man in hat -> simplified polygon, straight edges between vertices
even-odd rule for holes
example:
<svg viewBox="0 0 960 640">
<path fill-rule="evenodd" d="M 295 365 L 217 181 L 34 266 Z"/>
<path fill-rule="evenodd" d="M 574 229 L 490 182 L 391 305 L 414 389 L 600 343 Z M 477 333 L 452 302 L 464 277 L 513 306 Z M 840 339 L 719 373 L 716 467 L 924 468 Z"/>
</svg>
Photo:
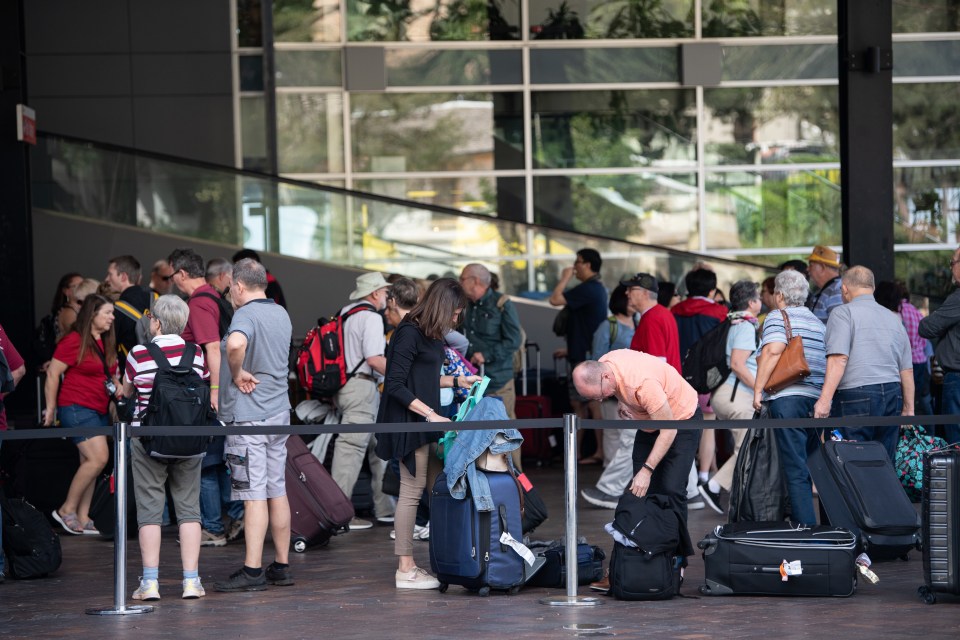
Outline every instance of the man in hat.
<svg viewBox="0 0 960 640">
<path fill-rule="evenodd" d="M 641 314 L 630 348 L 658 358 L 674 368 L 677 373 L 681 372 L 678 329 L 672 313 L 658 302 L 659 283 L 653 275 L 639 272 L 633 277 L 620 282 L 627 290 L 628 308 Z M 620 496 L 629 484 L 634 474 L 632 456 L 636 433 L 636 429 L 620 429 L 618 446 L 595 486 L 582 489 L 581 494 L 588 503 L 600 508 L 615 509 Z"/>
<path fill-rule="evenodd" d="M 817 318 L 826 324 L 830 313 L 833 309 L 843 304 L 840 275 L 840 263 L 838 253 L 826 246 L 816 245 L 807 260 L 809 277 L 818 289 L 818 293 L 809 300 L 809 307 Z"/>
<path fill-rule="evenodd" d="M 343 346 L 346 370 L 348 374 L 347 383 L 335 394 L 335 402 L 342 415 L 341 424 L 372 424 L 376 422 L 380 399 L 378 384 L 384 374 L 386 365 L 384 328 L 383 319 L 379 312 L 386 308 L 389 284 L 379 272 L 370 272 L 357 276 L 355 289 L 349 296 L 350 303 L 339 311 L 343 315 L 358 307 L 365 309 L 354 313 L 343 321 Z M 376 439 L 374 433 L 340 433 L 335 442 L 331 473 L 334 480 L 348 497 L 352 495 L 365 455 L 369 461 L 376 516 L 385 522 L 392 521 L 393 504 L 382 492 L 383 477 L 386 463 L 374 454 Z M 373 525 L 370 521 L 354 518 L 350 524 L 350 529 L 370 529 Z"/>
</svg>

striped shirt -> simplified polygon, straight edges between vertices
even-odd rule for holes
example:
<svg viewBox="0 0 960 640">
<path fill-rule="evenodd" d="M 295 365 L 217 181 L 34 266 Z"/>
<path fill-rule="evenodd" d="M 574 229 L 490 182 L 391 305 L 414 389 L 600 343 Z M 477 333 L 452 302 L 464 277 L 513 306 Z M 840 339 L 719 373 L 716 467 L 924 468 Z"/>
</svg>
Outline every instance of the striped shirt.
<svg viewBox="0 0 960 640">
<path fill-rule="evenodd" d="M 922 316 L 919 310 L 907 300 L 903 300 L 901 304 L 899 314 L 910 341 L 913 364 L 925 363 L 927 360 L 926 352 L 927 340 L 919 336 L 919 324 L 922 319 Z"/>
<path fill-rule="evenodd" d="M 127 358 L 125 370 L 125 382 L 129 381 L 135 386 L 137 393 L 135 415 L 131 426 L 138 426 L 140 422 L 140 416 L 146 411 L 152 391 L 154 378 L 158 370 L 158 366 L 145 346 L 137 345 L 131 350 Z M 175 366 L 179 365 L 184 350 L 185 342 L 181 337 L 174 335 L 161 335 L 156 337 L 151 341 L 159 346 L 171 365 Z M 193 367 L 203 380 L 209 379 L 209 373 L 206 366 L 202 348 L 198 346 L 195 353 Z"/>
<path fill-rule="evenodd" d="M 807 307 L 790 307 L 785 310 L 790 321 L 792 335 L 802 337 L 805 358 L 812 374 L 801 381 L 774 394 L 764 394 L 767 401 L 789 396 L 804 396 L 818 398 L 823 384 L 826 370 L 825 326 Z M 779 310 L 771 310 L 765 319 L 760 349 L 771 343 L 787 343 L 783 319 Z"/>
</svg>

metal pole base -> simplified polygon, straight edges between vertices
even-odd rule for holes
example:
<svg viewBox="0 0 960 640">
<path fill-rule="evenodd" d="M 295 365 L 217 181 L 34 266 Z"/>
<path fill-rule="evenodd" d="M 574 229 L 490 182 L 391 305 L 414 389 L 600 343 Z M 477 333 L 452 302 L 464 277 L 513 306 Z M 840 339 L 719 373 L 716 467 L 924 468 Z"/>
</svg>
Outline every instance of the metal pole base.
<svg viewBox="0 0 960 640">
<path fill-rule="evenodd" d="M 572 624 L 563 626 L 563 629 L 569 631 L 595 632 L 608 631 L 612 629 L 611 625 L 592 623 L 581 623 L 577 624 Z"/>
<path fill-rule="evenodd" d="M 124 606 L 119 608 L 113 607 L 99 607 L 86 609 L 85 613 L 89 615 L 99 615 L 103 616 L 120 615 L 129 615 L 149 613 L 154 611 L 154 607 L 149 605 L 134 605 L 130 606 Z"/>
<path fill-rule="evenodd" d="M 583 596 L 576 595 L 572 596 L 555 596 L 541 599 L 539 603 L 550 606 L 598 606 L 603 603 L 599 598 L 592 596 Z"/>
</svg>

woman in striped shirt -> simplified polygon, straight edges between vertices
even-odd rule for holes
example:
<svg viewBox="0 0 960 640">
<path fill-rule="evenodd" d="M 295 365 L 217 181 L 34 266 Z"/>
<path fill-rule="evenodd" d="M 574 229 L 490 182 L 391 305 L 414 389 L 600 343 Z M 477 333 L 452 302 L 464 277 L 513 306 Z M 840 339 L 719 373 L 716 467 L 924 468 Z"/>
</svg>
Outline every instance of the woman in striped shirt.
<svg viewBox="0 0 960 640">
<path fill-rule="evenodd" d="M 165 486 L 169 476 L 173 504 L 179 523 L 179 534 L 183 573 L 183 599 L 196 598 L 206 595 L 197 574 L 201 534 L 199 500 L 202 457 L 163 461 L 148 456 L 138 437 L 131 440 L 131 459 L 143 570 L 142 580 L 131 598 L 138 600 L 159 600 L 158 577 L 162 514 L 165 501 Z M 171 366 L 179 366 L 186 343 L 180 336 L 189 317 L 189 306 L 175 295 L 163 295 L 155 301 L 150 317 L 150 330 L 153 335 L 152 343 L 158 345 Z M 135 426 L 139 425 L 139 417 L 146 412 L 158 366 L 146 347 L 139 344 L 131 349 L 126 362 L 123 394 L 128 397 L 136 392 Z M 193 367 L 203 380 L 209 378 L 201 347 L 194 350 Z"/>
</svg>

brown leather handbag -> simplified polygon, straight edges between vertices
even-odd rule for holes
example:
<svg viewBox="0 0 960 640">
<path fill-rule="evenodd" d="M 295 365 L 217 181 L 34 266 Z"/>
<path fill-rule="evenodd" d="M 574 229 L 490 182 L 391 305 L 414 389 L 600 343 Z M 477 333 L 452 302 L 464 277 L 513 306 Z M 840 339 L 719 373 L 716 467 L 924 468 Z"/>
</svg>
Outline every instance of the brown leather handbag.
<svg viewBox="0 0 960 640">
<path fill-rule="evenodd" d="M 780 310 L 784 322 L 787 344 L 767 382 L 764 388 L 767 393 L 776 393 L 810 375 L 810 369 L 805 359 L 802 338 L 801 336 L 792 336 L 792 332 L 789 318 L 784 310 Z"/>
</svg>

